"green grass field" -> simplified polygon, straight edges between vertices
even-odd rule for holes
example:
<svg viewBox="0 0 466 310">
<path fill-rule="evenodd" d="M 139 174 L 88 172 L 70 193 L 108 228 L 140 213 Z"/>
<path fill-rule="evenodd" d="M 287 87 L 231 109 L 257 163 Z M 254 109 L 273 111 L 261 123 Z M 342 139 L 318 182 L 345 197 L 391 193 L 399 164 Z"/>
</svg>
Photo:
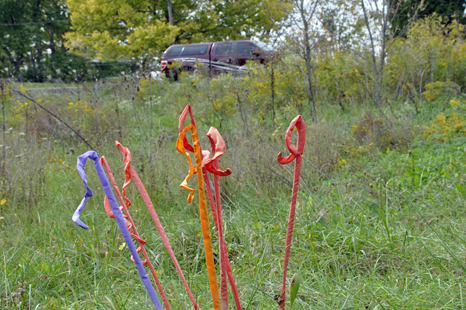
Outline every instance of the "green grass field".
<svg viewBox="0 0 466 310">
<path fill-rule="evenodd" d="M 302 281 L 294 309 L 466 309 L 466 222 L 465 204 L 466 138 L 464 134 L 464 97 L 419 103 L 419 114 L 415 114 L 413 105 L 399 101 L 384 109 L 384 118 L 368 105 L 354 106 L 344 112 L 336 105 L 318 105 L 319 122 L 313 125 L 307 112 L 303 113 L 308 125 L 308 131 L 288 275 L 298 274 Z M 292 165 L 280 166 L 275 159 L 279 151 L 286 151 L 283 134 L 298 108 L 277 104 L 276 119 L 270 122 L 270 110 L 263 110 L 260 105 L 246 104 L 244 113 L 238 105 L 229 106 L 226 98 L 245 82 L 240 79 L 221 78 L 217 81 L 200 78 L 185 77 L 180 83 L 115 80 L 100 89 L 89 87 L 79 102 L 72 94 L 53 94 L 41 97 L 41 102 L 86 138 L 101 156 L 105 155 L 120 187 L 124 181 L 123 161 L 113 141 L 118 140 L 132 151 L 134 166 L 146 186 L 191 288 L 202 309 L 212 309 L 199 217 L 198 194 L 191 205 L 186 202 L 188 191 L 178 187 L 188 171 L 185 157 L 175 151 L 178 118 L 186 103 L 192 105 L 203 147 L 209 145 L 205 134 L 210 126 L 217 127 L 226 140 L 227 153 L 219 160 L 222 168 L 231 167 L 233 175 L 221 179 L 225 238 L 243 309 L 279 309 L 274 297 L 280 291 L 285 237 L 291 191 Z M 103 207 L 104 196 L 93 167 L 89 164 L 86 169 L 94 194 L 80 218 L 91 228 L 84 231 L 70 220 L 85 191 L 75 166 L 77 156 L 88 150 L 87 146 L 37 107 L 17 104 L 26 100 L 16 95 L 6 103 L 8 128 L 3 145 L 8 146 L 0 193 L 0 309 L 151 309 L 151 303 L 114 220 L 108 218 Z M 192 309 L 187 295 L 135 186 L 130 184 L 127 195 L 133 203 L 131 211 L 173 309 Z M 219 246 L 211 217 L 211 230 L 215 248 Z M 197 188 L 195 177 L 189 184 Z M 230 309 L 235 304 L 230 294 Z"/>
</svg>

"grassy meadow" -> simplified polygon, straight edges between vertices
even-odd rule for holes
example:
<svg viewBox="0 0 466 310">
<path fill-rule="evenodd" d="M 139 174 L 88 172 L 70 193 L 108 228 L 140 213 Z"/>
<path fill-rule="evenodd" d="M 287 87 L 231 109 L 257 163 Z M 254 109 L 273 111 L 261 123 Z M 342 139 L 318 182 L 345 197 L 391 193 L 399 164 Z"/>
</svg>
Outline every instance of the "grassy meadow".
<svg viewBox="0 0 466 310">
<path fill-rule="evenodd" d="M 274 297 L 280 291 L 285 237 L 291 191 L 293 165 L 281 166 L 276 161 L 277 152 L 288 153 L 283 139 L 290 121 L 301 112 L 308 125 L 288 279 L 296 273 L 301 277 L 301 286 L 293 309 L 466 309 L 466 231 L 465 227 L 466 167 L 466 99 L 447 85 L 427 89 L 423 99 L 405 100 L 406 93 L 391 96 L 380 109 L 356 96 L 348 96 L 342 101 L 319 99 L 317 103 L 318 122 L 312 123 L 303 82 L 288 68 L 276 67 L 274 87 L 270 82 L 270 69 L 253 66 L 249 74 L 243 77 L 221 76 L 213 79 L 200 75 L 182 75 L 179 82 L 159 81 L 140 76 L 76 85 L 79 91 L 32 92 L 29 88 L 46 88 L 38 85 L 9 84 L 0 97 L 6 129 L 2 134 L 2 160 L 0 186 L 0 309 L 151 309 L 151 303 L 114 220 L 108 218 L 103 206 L 104 195 L 93 166 L 87 165 L 89 184 L 94 192 L 80 218 L 91 228 L 83 231 L 70 218 L 86 192 L 76 169 L 76 158 L 90 148 L 65 126 L 24 96 L 32 98 L 75 130 L 102 156 L 106 157 L 119 185 L 124 181 L 123 160 L 114 143 L 116 139 L 132 151 L 132 163 L 146 186 L 191 288 L 202 309 L 212 309 L 200 224 L 197 190 L 193 204 L 186 203 L 188 192 L 178 186 L 189 172 L 185 157 L 175 151 L 179 115 L 187 104 L 192 105 L 202 147 L 208 147 L 207 131 L 212 125 L 219 130 L 226 142 L 226 153 L 220 160 L 221 168 L 232 168 L 233 175 L 220 178 L 225 236 L 234 275 L 244 309 L 279 309 Z M 136 188 L 132 183 L 127 190 L 133 217 L 173 309 L 191 309 L 189 299 Z M 218 245 L 214 225 L 210 218 L 214 248 Z M 197 189 L 195 177 L 188 183 Z M 230 309 L 235 306 L 230 295 Z"/>
</svg>

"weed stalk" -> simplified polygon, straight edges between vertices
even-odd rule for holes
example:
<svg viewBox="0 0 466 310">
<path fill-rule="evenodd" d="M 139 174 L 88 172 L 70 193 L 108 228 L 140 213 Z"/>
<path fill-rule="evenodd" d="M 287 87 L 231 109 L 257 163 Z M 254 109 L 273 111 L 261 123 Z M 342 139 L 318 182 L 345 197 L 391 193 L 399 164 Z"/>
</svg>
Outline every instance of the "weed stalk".
<svg viewBox="0 0 466 310">
<path fill-rule="evenodd" d="M 6 172 L 6 145 L 5 134 L 6 128 L 5 119 L 5 111 L 6 99 L 7 87 L 6 83 L 2 80 L 0 82 L 0 90 L 2 105 L 2 151 L 3 155 L 2 164 L 1 169 L 2 167 L 2 173 L 5 174 Z"/>
</svg>

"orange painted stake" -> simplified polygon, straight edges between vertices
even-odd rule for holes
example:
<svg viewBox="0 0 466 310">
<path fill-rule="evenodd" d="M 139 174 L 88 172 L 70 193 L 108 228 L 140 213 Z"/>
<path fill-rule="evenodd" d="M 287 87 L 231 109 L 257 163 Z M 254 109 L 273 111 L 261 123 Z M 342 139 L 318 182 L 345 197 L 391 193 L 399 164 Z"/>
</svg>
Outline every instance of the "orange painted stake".
<svg viewBox="0 0 466 310">
<path fill-rule="evenodd" d="M 202 172 L 205 184 L 206 191 L 217 232 L 219 241 L 219 250 L 221 278 L 220 280 L 221 288 L 221 299 L 222 309 L 228 310 L 228 292 L 226 274 L 230 283 L 237 310 L 242 310 L 235 281 L 233 275 L 223 234 L 223 230 L 221 212 L 221 203 L 219 181 L 218 176 L 226 176 L 232 173 L 230 169 L 223 171 L 218 170 L 218 158 L 224 154 L 225 150 L 225 146 L 224 141 L 217 129 L 211 127 L 207 135 L 211 143 L 213 159 L 209 158 L 210 152 L 201 150 L 203 158 L 202 163 Z M 193 116 L 191 106 L 187 105 L 180 117 L 179 126 L 179 131 L 183 131 L 185 120 L 189 114 L 192 125 L 196 126 Z M 208 172 L 214 173 L 214 182 L 216 198 L 215 204 L 209 180 Z M 194 152 L 194 147 L 188 143 L 186 136 L 183 140 L 184 148 L 189 151 Z"/>
<path fill-rule="evenodd" d="M 281 310 L 285 309 L 286 289 L 286 277 L 290 254 L 296 207 L 297 196 L 299 187 L 299 178 L 301 169 L 303 149 L 304 149 L 306 132 L 306 126 L 304 120 L 300 114 L 290 123 L 285 136 L 285 142 L 288 149 L 291 154 L 287 157 L 282 157 L 281 151 L 277 156 L 277 162 L 283 165 L 290 163 L 295 159 L 294 176 L 292 193 L 289 216 L 287 229 L 284 260 L 282 285 L 279 302 L 279 309 Z M 291 141 L 291 134 L 296 126 L 298 132 L 297 147 L 294 146 Z"/>
<path fill-rule="evenodd" d="M 194 196 L 194 189 L 189 188 L 188 181 L 194 174 L 197 170 L 197 174 L 199 193 L 199 197 L 200 215 L 203 239 L 205 248 L 206 262 L 213 304 L 215 310 L 221 310 L 220 299 L 213 255 L 209 221 L 208 213 L 206 203 L 205 191 L 202 173 L 202 161 L 200 144 L 196 128 L 193 124 L 189 125 L 180 132 L 176 145 L 177 151 L 186 156 L 189 167 L 189 173 L 180 186 L 190 191 L 188 198 L 188 203 L 192 203 Z M 194 149 L 195 167 L 192 164 L 190 155 L 186 151 L 184 144 L 185 135 L 187 131 L 191 131 Z"/>
</svg>

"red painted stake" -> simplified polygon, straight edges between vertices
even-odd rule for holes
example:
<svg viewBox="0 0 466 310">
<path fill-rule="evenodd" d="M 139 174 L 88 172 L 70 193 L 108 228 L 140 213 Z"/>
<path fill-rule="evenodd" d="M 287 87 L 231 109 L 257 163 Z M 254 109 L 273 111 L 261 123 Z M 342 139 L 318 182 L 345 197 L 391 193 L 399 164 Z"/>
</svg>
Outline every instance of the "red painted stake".
<svg viewBox="0 0 466 310">
<path fill-rule="evenodd" d="M 126 202 L 123 206 L 127 206 L 132 205 L 126 195 L 126 188 L 132 180 L 141 195 L 146 206 L 151 216 L 163 243 L 186 289 L 188 296 L 196 310 L 200 310 L 200 309 L 189 287 L 172 248 L 169 240 L 156 212 L 153 204 L 143 184 L 134 168 L 132 167 L 131 160 L 131 152 L 117 141 L 115 141 L 117 147 L 123 156 L 125 167 L 125 182 L 122 191 L 122 196 Z M 167 306 L 166 309 L 170 309 Z"/>
<path fill-rule="evenodd" d="M 131 204 L 125 203 L 111 171 L 106 159 L 103 155 L 100 159 L 101 165 L 105 168 L 113 188 L 114 189 L 121 204 L 120 209 L 125 219 L 126 226 L 127 226 L 130 233 L 131 237 L 137 240 L 139 245 L 137 251 L 139 254 L 142 250 L 145 260 L 141 262 L 144 266 L 148 265 L 152 275 L 155 281 L 163 302 L 166 310 L 171 310 L 168 300 L 164 292 L 161 284 L 157 276 L 152 263 L 144 247 L 147 242 L 140 237 L 132 218 L 128 209 Z M 104 207 L 109 218 L 115 218 L 108 199 L 105 195 Z M 131 259 L 134 263 L 134 259 L 131 255 Z M 125 181 L 125 188 L 127 185 Z M 122 191 L 125 191 L 124 187 Z"/>
<path fill-rule="evenodd" d="M 219 181 L 219 176 L 229 176 L 232 172 L 228 168 L 224 171 L 219 170 L 219 158 L 225 153 L 225 144 L 223 139 L 217 129 L 213 127 L 211 127 L 207 134 L 211 144 L 212 154 L 212 158 L 209 158 L 209 153 L 205 151 L 205 156 L 203 160 L 203 167 L 208 171 L 214 175 L 215 203 L 215 208 L 213 205 L 213 199 L 211 191 L 210 194 L 209 201 L 212 209 L 215 209 L 217 218 L 217 229 L 219 240 L 219 248 L 221 271 L 221 283 L 222 301 L 224 301 L 221 306 L 228 310 L 228 308 L 227 276 L 228 277 L 237 309 L 241 310 L 241 306 L 236 285 L 231 268 L 229 260 L 228 253 L 223 233 L 223 225 L 220 188 Z M 211 183 L 206 172 L 207 182 Z"/>
<path fill-rule="evenodd" d="M 292 193 L 289 216 L 287 229 L 284 260 L 282 286 L 279 301 L 279 309 L 281 310 L 285 309 L 286 289 L 286 277 L 289 260 L 295 216 L 297 196 L 299 188 L 299 178 L 301 169 L 303 149 L 305 144 L 306 126 L 304 120 L 300 114 L 290 123 L 285 136 L 285 142 L 288 149 L 291 154 L 287 157 L 282 157 L 281 151 L 277 156 L 277 162 L 283 165 L 290 163 L 295 159 L 294 176 Z M 296 126 L 298 132 L 297 147 L 294 146 L 291 141 L 291 134 Z"/>
</svg>

